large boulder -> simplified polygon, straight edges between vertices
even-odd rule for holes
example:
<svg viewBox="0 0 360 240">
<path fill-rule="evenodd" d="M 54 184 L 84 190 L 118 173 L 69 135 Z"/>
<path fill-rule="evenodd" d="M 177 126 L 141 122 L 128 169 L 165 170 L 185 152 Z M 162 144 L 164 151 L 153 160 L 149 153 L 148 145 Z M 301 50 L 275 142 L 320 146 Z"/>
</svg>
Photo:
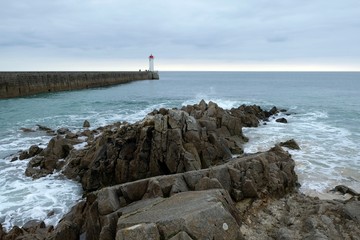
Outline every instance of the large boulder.
<svg viewBox="0 0 360 240">
<path fill-rule="evenodd" d="M 139 239 L 134 237 L 124 238 L 125 233 L 130 236 L 144 236 L 145 233 L 155 236 L 161 236 L 153 239 L 168 239 L 180 232 L 183 231 L 195 239 L 240 239 L 240 221 L 237 220 L 238 216 L 236 215 L 237 211 L 233 204 L 231 199 L 225 190 L 213 190 L 189 192 L 179 193 L 169 198 L 160 200 L 155 204 L 150 204 L 146 201 L 138 201 L 136 207 L 130 205 L 131 211 L 127 214 L 123 214 L 118 220 L 117 227 L 116 239 Z M 129 211 L 125 208 L 121 210 L 124 213 Z"/>
</svg>

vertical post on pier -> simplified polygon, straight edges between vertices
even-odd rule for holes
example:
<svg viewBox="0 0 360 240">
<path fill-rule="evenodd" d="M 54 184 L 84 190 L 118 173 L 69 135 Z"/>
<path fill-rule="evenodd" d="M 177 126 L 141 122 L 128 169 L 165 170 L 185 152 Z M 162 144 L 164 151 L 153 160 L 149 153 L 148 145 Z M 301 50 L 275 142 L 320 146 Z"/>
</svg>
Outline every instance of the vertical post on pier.
<svg viewBox="0 0 360 240">
<path fill-rule="evenodd" d="M 154 56 L 151 54 L 149 57 L 149 71 L 154 72 Z"/>
</svg>

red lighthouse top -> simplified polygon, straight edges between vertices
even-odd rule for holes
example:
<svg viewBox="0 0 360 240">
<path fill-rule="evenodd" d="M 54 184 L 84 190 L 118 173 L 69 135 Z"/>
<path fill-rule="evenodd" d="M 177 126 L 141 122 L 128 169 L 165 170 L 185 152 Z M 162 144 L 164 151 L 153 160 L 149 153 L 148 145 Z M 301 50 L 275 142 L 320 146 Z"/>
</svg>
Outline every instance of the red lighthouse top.
<svg viewBox="0 0 360 240">
<path fill-rule="evenodd" d="M 148 57 L 151 59 L 154 59 L 154 56 L 152 54 Z"/>
</svg>

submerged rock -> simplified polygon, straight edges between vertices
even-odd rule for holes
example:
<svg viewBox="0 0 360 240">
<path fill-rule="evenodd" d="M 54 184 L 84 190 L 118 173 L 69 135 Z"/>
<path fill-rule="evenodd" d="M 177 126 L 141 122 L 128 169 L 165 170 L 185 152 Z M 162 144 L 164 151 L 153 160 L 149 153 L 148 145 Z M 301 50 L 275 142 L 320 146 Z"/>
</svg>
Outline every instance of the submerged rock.
<svg viewBox="0 0 360 240">
<path fill-rule="evenodd" d="M 279 145 L 285 147 L 286 147 L 293 150 L 300 150 L 300 148 L 296 141 L 293 139 L 283 142 L 280 142 Z"/>
<path fill-rule="evenodd" d="M 34 129 L 26 128 L 23 127 L 19 129 L 26 133 L 32 132 L 36 132 L 35 131 Z"/>
<path fill-rule="evenodd" d="M 288 123 L 287 119 L 282 117 L 283 118 L 280 118 L 276 119 L 276 122 L 283 123 Z"/>
<path fill-rule="evenodd" d="M 85 128 L 89 128 L 90 126 L 90 122 L 87 120 L 85 120 L 83 124 L 84 129 Z"/>
</svg>

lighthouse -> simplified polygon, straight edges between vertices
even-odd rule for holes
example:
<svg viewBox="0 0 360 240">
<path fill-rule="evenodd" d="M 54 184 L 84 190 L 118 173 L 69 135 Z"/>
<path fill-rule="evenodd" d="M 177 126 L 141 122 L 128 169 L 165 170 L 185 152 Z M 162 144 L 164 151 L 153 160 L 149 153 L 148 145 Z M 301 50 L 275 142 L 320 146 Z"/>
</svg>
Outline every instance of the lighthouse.
<svg viewBox="0 0 360 240">
<path fill-rule="evenodd" d="M 154 72 L 154 56 L 151 54 L 149 57 L 149 71 Z"/>
</svg>

